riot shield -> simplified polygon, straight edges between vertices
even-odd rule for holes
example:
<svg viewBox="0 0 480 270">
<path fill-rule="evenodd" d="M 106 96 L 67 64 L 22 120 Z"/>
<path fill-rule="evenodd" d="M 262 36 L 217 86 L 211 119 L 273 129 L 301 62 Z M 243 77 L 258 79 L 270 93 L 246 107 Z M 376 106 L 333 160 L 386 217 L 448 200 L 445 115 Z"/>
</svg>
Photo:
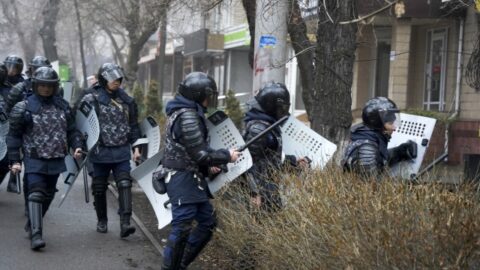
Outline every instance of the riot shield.
<svg viewBox="0 0 480 270">
<path fill-rule="evenodd" d="M 155 120 L 152 116 L 147 116 L 144 120 L 140 125 L 140 130 L 143 138 L 138 139 L 132 146 L 140 145 L 141 147 L 142 159 L 145 160 L 151 157 L 157 153 L 160 149 L 161 137 L 160 130 L 158 125 Z"/>
<path fill-rule="evenodd" d="M 157 153 L 147 160 L 131 171 L 131 177 L 136 180 L 142 189 L 145 193 L 153 208 L 158 221 L 158 228 L 160 229 L 164 227 L 170 223 L 172 218 L 171 205 L 166 205 L 169 199 L 167 194 L 158 194 L 154 189 L 152 183 L 152 175 L 154 171 L 156 171 L 163 157 L 163 151 Z"/>
<path fill-rule="evenodd" d="M 82 134 L 86 139 L 86 143 L 88 151 L 94 147 L 97 142 L 99 138 L 100 132 L 99 122 L 94 108 L 84 101 L 80 106 L 76 114 L 76 124 L 77 128 Z"/>
<path fill-rule="evenodd" d="M 401 162 L 395 165 L 390 168 L 390 174 L 395 177 L 406 179 L 413 179 L 419 171 L 427 148 L 435 126 L 436 120 L 437 119 L 402 113 L 400 114 L 401 126 L 393 133 L 387 148 L 392 148 L 410 140 L 411 140 L 417 143 L 417 156 L 414 160 Z"/>
<path fill-rule="evenodd" d="M 9 124 L 7 114 L 2 111 L 0 111 L 0 160 L 2 160 L 5 156 L 7 152 L 6 137 L 9 131 Z"/>
<path fill-rule="evenodd" d="M 72 101 L 73 91 L 73 83 L 71 82 L 64 82 L 63 85 L 63 98 L 69 103 L 73 102 Z"/>
<path fill-rule="evenodd" d="M 315 132 L 293 116 L 291 116 L 283 125 L 281 128 L 282 136 L 282 149 L 284 154 L 289 155 L 293 155 L 297 157 L 307 157 L 312 161 L 311 164 L 312 168 L 318 168 L 322 169 L 333 156 L 337 148 L 335 144 L 322 137 L 322 136 Z"/>
<path fill-rule="evenodd" d="M 96 144 L 99 138 L 100 129 L 98 119 L 95 110 L 87 102 L 83 102 L 77 111 L 76 116 L 76 127 L 86 139 L 87 150 L 90 151 Z M 65 190 L 61 196 L 61 200 L 59 204 L 59 208 L 61 206 L 72 188 L 75 181 L 88 161 L 88 152 L 82 160 L 77 161 L 70 155 L 65 156 L 65 163 L 67 168 L 66 172 L 62 173 L 63 178 L 66 185 Z M 89 199 L 88 182 L 87 177 L 84 171 L 84 179 L 85 199 L 87 203 Z"/>
<path fill-rule="evenodd" d="M 209 130 L 210 144 L 211 148 L 216 149 L 224 148 L 226 149 L 237 148 L 245 144 L 243 138 L 238 130 L 233 123 L 223 111 L 217 111 L 208 117 L 207 126 Z M 247 148 L 245 149 L 238 158 L 236 162 L 227 164 L 227 170 L 222 172 L 211 181 L 209 181 L 209 188 L 212 194 L 216 192 L 229 182 L 235 179 L 248 170 L 252 165 L 252 158 Z"/>
</svg>

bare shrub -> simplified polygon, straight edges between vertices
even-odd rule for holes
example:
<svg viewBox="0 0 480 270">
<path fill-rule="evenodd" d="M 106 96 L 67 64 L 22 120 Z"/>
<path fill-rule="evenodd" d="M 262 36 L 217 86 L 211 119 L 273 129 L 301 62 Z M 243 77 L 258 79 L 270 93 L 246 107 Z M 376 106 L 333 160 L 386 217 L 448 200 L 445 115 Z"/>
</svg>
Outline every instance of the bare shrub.
<svg viewBox="0 0 480 270">
<path fill-rule="evenodd" d="M 478 198 L 474 187 L 467 185 L 451 189 L 436 183 L 418 185 L 387 179 L 365 182 L 358 179 L 353 175 L 344 173 L 335 168 L 329 168 L 323 171 L 313 171 L 296 174 L 281 172 L 275 178 L 282 182 L 282 196 L 285 207 L 274 213 L 261 212 L 250 206 L 248 193 L 240 184 L 232 185 L 215 201 L 220 223 L 214 240 L 207 250 L 208 257 L 215 257 L 220 269 L 425 269 L 479 269 L 480 231 Z"/>
</svg>

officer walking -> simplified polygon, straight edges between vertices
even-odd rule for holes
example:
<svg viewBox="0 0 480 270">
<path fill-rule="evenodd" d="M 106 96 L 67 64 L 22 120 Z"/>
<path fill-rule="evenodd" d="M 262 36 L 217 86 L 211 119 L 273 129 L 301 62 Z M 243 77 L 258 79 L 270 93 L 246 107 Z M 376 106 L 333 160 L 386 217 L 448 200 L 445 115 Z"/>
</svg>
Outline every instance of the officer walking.
<svg viewBox="0 0 480 270">
<path fill-rule="evenodd" d="M 393 132 L 400 127 L 400 112 L 395 103 L 390 99 L 383 97 L 376 97 L 367 101 L 362 111 L 362 123 L 352 126 L 351 131 L 351 141 L 347 147 L 343 156 L 342 163 L 344 170 L 358 173 L 365 179 L 372 177 L 378 180 L 387 167 L 391 166 L 401 161 L 416 158 L 416 143 L 412 141 L 406 142 L 394 148 L 387 149 L 387 146 Z"/>
<path fill-rule="evenodd" d="M 84 147 L 81 135 L 75 127 L 75 118 L 67 102 L 56 94 L 59 88 L 59 76 L 51 67 L 41 67 L 34 72 L 32 79 L 33 94 L 25 100 L 18 103 L 13 107 L 10 116 L 10 131 L 7 139 L 8 151 L 12 174 L 16 175 L 22 170 L 20 149 L 22 149 L 25 168 L 25 182 L 28 192 L 28 222 L 26 228 L 30 233 L 32 250 L 38 250 L 46 246 L 42 236 L 42 220 L 52 201 L 56 190 L 56 184 L 60 173 L 66 170 L 64 159 L 69 145 L 74 151 L 74 157 L 79 158 Z"/>
<path fill-rule="evenodd" d="M 35 56 L 29 63 L 27 73 L 28 78 L 19 82 L 12 87 L 8 93 L 6 99 L 7 107 L 7 111 L 11 110 L 15 104 L 25 99 L 33 93 L 32 82 L 33 78 L 32 77 L 35 71 L 40 67 L 52 67 L 48 59 L 42 56 Z M 10 174 L 9 182 L 7 187 L 7 191 L 12 192 L 16 192 L 17 188 L 17 183 L 13 174 Z M 25 211 L 27 215 L 28 202 L 27 197 L 28 192 L 26 190 L 28 186 L 25 182 L 25 179 L 23 179 L 23 188 L 25 204 Z M 22 69 L 23 67 L 23 60 L 22 63 Z"/>
<path fill-rule="evenodd" d="M 94 204 L 98 220 L 97 225 L 97 231 L 101 233 L 107 233 L 108 227 L 106 190 L 108 186 L 108 177 L 112 171 L 119 192 L 119 196 L 121 237 L 126 237 L 135 232 L 135 227 L 130 224 L 132 212 L 132 196 L 131 192 L 132 182 L 130 171 L 131 146 L 140 136 L 138 121 L 138 111 L 136 102 L 120 87 L 124 76 L 122 69 L 117 64 L 105 63 L 100 68 L 98 72 L 98 84 L 93 92 L 86 94 L 81 101 L 86 102 L 95 108 L 100 123 L 100 137 L 97 145 L 88 156 L 93 168 L 92 190 L 94 197 Z M 133 157 L 134 161 L 139 161 L 141 155 L 139 148 L 135 146 Z"/>
<path fill-rule="evenodd" d="M 184 80 L 179 86 L 177 94 L 174 99 L 167 104 L 166 111 L 168 118 L 167 122 L 165 155 L 162 164 L 167 170 L 171 170 L 167 187 L 167 191 L 172 207 L 172 227 L 164 253 L 163 270 L 185 269 L 196 257 L 211 239 L 216 222 L 213 208 L 209 201 L 209 195 L 208 186 L 205 178 L 210 174 L 215 174 L 221 172 L 217 166 L 236 161 L 240 152 L 233 149 L 224 149 L 214 150 L 209 147 L 205 115 L 207 107 L 216 104 L 218 92 L 215 81 L 205 73 L 194 72 L 187 75 Z M 192 228 L 193 220 L 197 220 L 197 226 Z"/>
<path fill-rule="evenodd" d="M 281 129 L 277 127 L 260 139 L 251 144 L 248 148 L 253 160 L 253 164 L 247 173 L 248 184 L 250 189 L 252 203 L 263 210 L 272 211 L 281 207 L 281 202 L 278 190 L 278 184 L 273 177 L 272 173 L 281 169 L 286 165 L 304 168 L 308 167 L 308 160 L 304 157 L 297 157 L 290 155 L 285 155 L 285 162 L 282 162 L 282 144 Z M 250 109 L 246 114 L 244 120 L 245 124 L 244 137 L 245 141 L 249 141 L 281 118 L 289 114 L 290 102 L 290 96 L 287 88 L 283 83 L 270 82 L 265 85 L 257 94 L 253 99 L 248 102 Z"/>
</svg>

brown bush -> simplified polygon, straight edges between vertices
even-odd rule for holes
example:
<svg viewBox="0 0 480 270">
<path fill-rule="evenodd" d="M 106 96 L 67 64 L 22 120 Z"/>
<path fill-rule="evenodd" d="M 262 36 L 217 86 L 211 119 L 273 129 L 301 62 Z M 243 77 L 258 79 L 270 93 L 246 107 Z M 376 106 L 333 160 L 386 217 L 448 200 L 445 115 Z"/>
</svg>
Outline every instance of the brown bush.
<svg viewBox="0 0 480 270">
<path fill-rule="evenodd" d="M 479 218 L 480 208 L 476 191 L 472 186 L 462 186 L 452 190 L 435 183 L 417 185 L 386 179 L 379 183 L 375 181 L 363 182 L 348 174 L 344 174 L 337 169 L 332 168 L 322 171 L 305 172 L 299 175 L 279 173 L 277 179 L 283 183 L 282 193 L 284 207 L 276 213 L 263 213 L 250 209 L 248 195 L 240 185 L 232 185 L 215 202 L 218 213 L 219 225 L 215 238 L 209 246 L 206 257 L 215 258 L 215 265 L 221 269 L 423 269 L 479 269 L 480 249 L 480 229 Z"/>
</svg>

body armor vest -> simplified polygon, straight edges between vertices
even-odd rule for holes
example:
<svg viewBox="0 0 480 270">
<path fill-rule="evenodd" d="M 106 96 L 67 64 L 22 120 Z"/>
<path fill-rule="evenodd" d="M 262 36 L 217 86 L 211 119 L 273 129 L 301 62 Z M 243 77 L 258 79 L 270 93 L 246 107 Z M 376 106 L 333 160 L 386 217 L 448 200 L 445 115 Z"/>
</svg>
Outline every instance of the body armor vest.
<svg viewBox="0 0 480 270">
<path fill-rule="evenodd" d="M 198 172 L 199 168 L 196 162 L 191 159 L 184 146 L 174 140 L 173 126 L 177 118 L 183 113 L 187 111 L 196 111 L 190 108 L 184 108 L 178 110 L 174 112 L 169 116 L 167 120 L 166 135 L 166 144 L 163 164 L 167 167 L 172 169 L 183 170 Z"/>
<path fill-rule="evenodd" d="M 32 125 L 23 136 L 24 144 L 24 152 L 27 157 L 48 159 L 57 158 L 61 158 L 65 156 L 67 151 L 67 123 L 66 114 L 64 110 L 52 104 L 43 104 L 38 114 L 26 111 L 31 114 L 31 119 Z"/>
<path fill-rule="evenodd" d="M 358 148 L 362 145 L 366 144 L 370 144 L 376 148 L 378 148 L 378 144 L 367 139 L 360 139 L 362 140 L 357 140 L 349 143 L 346 149 L 345 148 L 345 153 L 341 161 L 342 167 L 347 171 L 353 171 L 356 169 L 358 162 L 360 158 L 358 154 Z M 381 171 L 389 162 L 379 154 L 376 157 L 377 166 Z"/>
<path fill-rule="evenodd" d="M 121 146 L 127 144 L 130 131 L 129 118 L 129 106 L 120 98 L 111 99 L 110 103 L 107 105 L 98 102 L 97 95 L 95 95 L 96 101 L 95 101 L 98 105 L 98 115 L 100 127 L 100 140 L 103 145 L 108 147 L 115 146 Z"/>
</svg>

